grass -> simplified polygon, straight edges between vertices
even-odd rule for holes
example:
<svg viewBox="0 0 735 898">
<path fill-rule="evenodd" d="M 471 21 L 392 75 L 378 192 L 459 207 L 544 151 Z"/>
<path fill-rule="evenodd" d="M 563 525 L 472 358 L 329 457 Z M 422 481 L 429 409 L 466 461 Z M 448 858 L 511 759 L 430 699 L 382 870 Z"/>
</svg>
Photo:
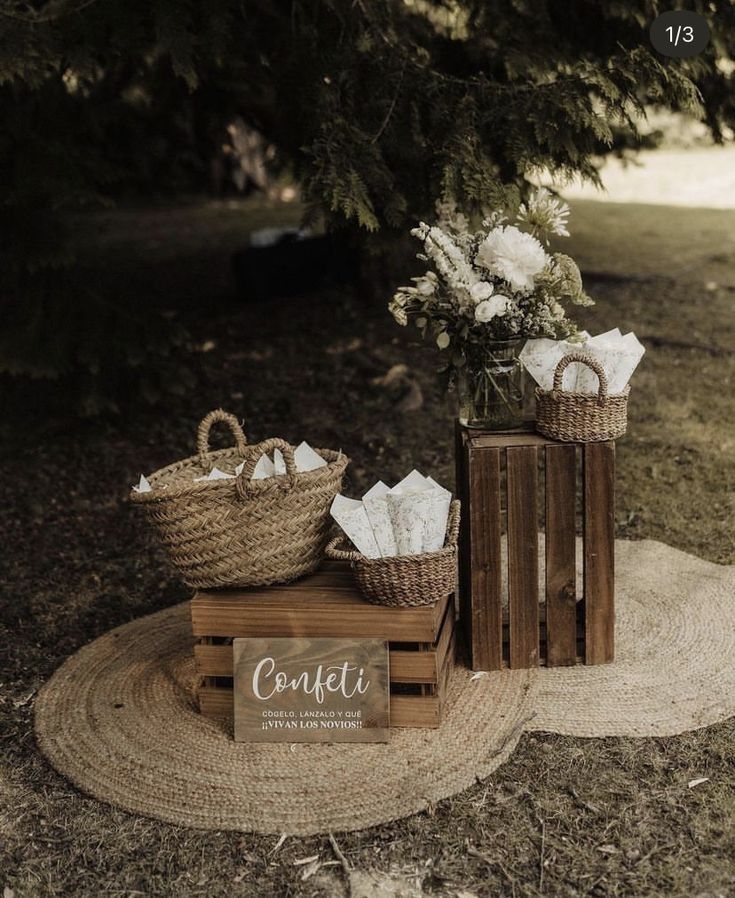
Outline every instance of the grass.
<svg viewBox="0 0 735 898">
<path fill-rule="evenodd" d="M 243 417 L 252 440 L 275 434 L 344 448 L 352 458 L 351 477 L 355 492 L 381 477 L 394 480 L 415 465 L 450 484 L 453 470 L 451 411 L 433 378 L 434 355 L 389 321 L 382 304 L 343 290 L 256 307 L 226 300 L 228 255 L 252 221 L 269 222 L 269 207 L 193 205 L 184 208 L 109 214 L 93 252 L 117 266 L 138 265 L 193 296 L 216 296 L 190 323 L 195 339 L 188 356 L 197 386 L 155 412 L 144 408 L 126 418 L 84 423 L 33 414 L 42 386 L 31 388 L 23 411 L 7 427 L 0 458 L 4 476 L 0 616 L 0 883 L 6 898 L 46 896 L 335 896 L 347 894 L 341 866 L 326 866 L 304 881 L 300 858 L 336 859 L 328 838 L 289 839 L 275 852 L 275 838 L 190 831 L 126 814 L 80 794 L 50 769 L 35 748 L 32 729 L 32 694 L 60 663 L 79 646 L 117 624 L 186 598 L 124 498 L 136 476 L 193 450 L 195 423 L 209 409 L 223 404 Z M 356 876 L 352 895 L 368 894 L 365 873 L 376 872 L 382 895 L 571 896 L 676 896 L 722 898 L 735 893 L 735 761 L 735 722 L 674 738 L 585 740 L 551 735 L 526 735 L 508 763 L 488 780 L 418 816 L 337 839 Z M 568 250 L 580 257 L 597 304 L 581 322 L 591 328 L 634 328 L 649 348 L 634 384 L 629 435 L 619 444 L 617 536 L 654 538 L 720 563 L 733 563 L 733 411 L 735 259 L 730 212 L 605 204 L 579 201 L 572 220 L 578 235 Z M 404 412 L 405 393 L 417 388 L 424 400 L 418 409 Z M 379 379 L 401 362 L 409 369 L 390 386 Z M 686 783 L 703 775 L 710 781 L 690 790 Z"/>
</svg>

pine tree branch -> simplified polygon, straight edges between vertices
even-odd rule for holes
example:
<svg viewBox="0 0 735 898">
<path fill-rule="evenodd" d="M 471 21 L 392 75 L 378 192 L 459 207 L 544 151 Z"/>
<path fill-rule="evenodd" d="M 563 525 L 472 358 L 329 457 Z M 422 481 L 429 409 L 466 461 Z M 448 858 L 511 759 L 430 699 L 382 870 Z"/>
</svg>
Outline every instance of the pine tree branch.
<svg viewBox="0 0 735 898">
<path fill-rule="evenodd" d="M 399 96 L 406 68 L 407 61 L 404 57 L 404 62 L 401 71 L 396 89 L 389 108 L 385 117 L 379 129 L 371 139 L 371 143 L 375 144 L 383 134 L 392 116 Z"/>
<path fill-rule="evenodd" d="M 8 8 L 0 7 L 0 15 L 6 18 L 34 25 L 38 24 L 42 24 L 58 20 L 79 13 L 99 0 L 82 0 L 75 5 L 60 2 L 56 3 L 52 1 L 46 7 L 46 12 L 36 12 L 25 14 L 13 11 Z M 55 12 L 50 10 L 55 7 L 59 7 Z M 12 4 L 14 7 L 18 4 Z"/>
</svg>

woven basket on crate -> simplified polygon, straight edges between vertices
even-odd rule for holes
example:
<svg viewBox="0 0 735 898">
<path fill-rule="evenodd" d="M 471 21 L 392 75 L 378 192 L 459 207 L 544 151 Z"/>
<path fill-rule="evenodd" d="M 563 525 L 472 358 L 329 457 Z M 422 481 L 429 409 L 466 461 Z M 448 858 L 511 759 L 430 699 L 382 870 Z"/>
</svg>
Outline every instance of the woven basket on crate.
<svg viewBox="0 0 735 898">
<path fill-rule="evenodd" d="M 536 429 L 541 433 L 556 440 L 589 442 L 612 440 L 624 435 L 627 427 L 627 406 L 629 391 L 627 385 L 622 393 L 612 395 L 608 393 L 607 379 L 603 368 L 599 361 L 590 355 L 581 352 L 567 354 L 559 362 L 555 370 L 552 391 L 536 388 Z M 574 362 L 585 364 L 597 374 L 599 381 L 598 394 L 562 391 L 563 376 L 567 367 Z"/>
<path fill-rule="evenodd" d="M 151 492 L 133 492 L 130 499 L 144 509 L 167 550 L 170 561 L 188 586 L 203 588 L 262 585 L 288 582 L 314 571 L 323 558 L 330 531 L 329 505 L 339 491 L 348 459 L 344 454 L 324 449 L 317 450 L 328 465 L 306 472 L 296 472 L 293 446 L 276 437 L 250 446 L 235 416 L 218 409 L 210 413 L 200 422 L 197 438 L 198 454 L 160 469 L 149 477 Z M 287 474 L 253 481 L 251 477 L 258 459 L 276 448 L 282 452 Z M 228 424 L 237 444 L 232 448 L 209 452 L 210 426 L 219 421 Z M 193 482 L 195 477 L 205 477 L 214 466 L 231 475 L 241 461 L 245 463 L 240 474 L 234 478 Z"/>
<path fill-rule="evenodd" d="M 328 558 L 350 561 L 357 585 L 367 600 L 374 604 L 390 606 L 415 606 L 433 604 L 455 591 L 457 575 L 457 543 L 460 519 L 460 501 L 453 500 L 450 509 L 444 547 L 438 551 L 413 555 L 395 556 L 371 559 L 354 550 L 347 549 L 348 541 L 344 535 L 337 536 L 328 544 L 326 552 Z"/>
</svg>

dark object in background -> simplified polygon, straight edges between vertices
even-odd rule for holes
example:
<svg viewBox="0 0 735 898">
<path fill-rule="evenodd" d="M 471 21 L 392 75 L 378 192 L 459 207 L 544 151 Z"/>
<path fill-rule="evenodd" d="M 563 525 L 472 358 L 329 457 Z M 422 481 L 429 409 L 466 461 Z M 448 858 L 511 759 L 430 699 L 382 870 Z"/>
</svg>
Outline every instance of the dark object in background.
<svg viewBox="0 0 735 898">
<path fill-rule="evenodd" d="M 251 246 L 233 255 L 232 263 L 237 295 L 248 302 L 260 302 L 271 298 L 293 296 L 316 291 L 327 284 L 354 284 L 358 282 L 359 268 L 359 254 L 345 237 L 337 235 L 303 235 L 296 231 L 286 231 L 270 245 Z"/>
</svg>

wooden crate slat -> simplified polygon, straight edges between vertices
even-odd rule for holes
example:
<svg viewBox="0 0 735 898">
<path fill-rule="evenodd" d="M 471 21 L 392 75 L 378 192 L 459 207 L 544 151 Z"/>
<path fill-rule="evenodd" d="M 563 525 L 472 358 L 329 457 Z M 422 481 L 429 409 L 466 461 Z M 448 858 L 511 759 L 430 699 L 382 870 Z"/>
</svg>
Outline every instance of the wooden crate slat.
<svg viewBox="0 0 735 898">
<path fill-rule="evenodd" d="M 533 432 L 520 431 L 515 433 L 486 434 L 470 435 L 468 441 L 471 449 L 490 448 L 527 447 L 535 447 L 540 448 L 550 444 L 554 444 L 556 441 Z"/>
<path fill-rule="evenodd" d="M 577 657 L 576 580 L 576 447 L 572 445 L 547 445 L 545 452 L 545 469 L 546 485 L 545 510 L 546 594 L 547 666 L 575 665 Z"/>
<path fill-rule="evenodd" d="M 217 645 L 195 644 L 194 653 L 197 673 L 204 676 L 220 676 L 233 677 L 233 650 L 232 645 Z"/>
<path fill-rule="evenodd" d="M 269 614 L 263 608 L 261 618 L 244 620 L 236 611 L 230 613 L 225 609 L 215 609 L 212 613 L 208 611 L 203 613 L 192 612 L 194 635 L 229 635 L 235 637 L 258 636 L 287 636 L 384 638 L 395 641 L 434 641 L 433 624 L 429 620 L 421 627 L 417 627 L 414 620 L 405 621 L 397 617 L 382 623 L 376 622 L 368 612 L 347 617 L 337 608 L 330 611 L 315 608 L 310 619 L 304 617 L 303 613 L 272 608 Z M 410 632 L 407 632 L 405 624 L 409 624 Z"/>
<path fill-rule="evenodd" d="M 234 691 L 230 688 L 217 688 L 204 685 L 198 688 L 197 693 L 199 705 L 199 710 L 202 715 L 209 717 L 233 717 L 233 711 Z"/>
<path fill-rule="evenodd" d="M 455 493 L 461 504 L 459 543 L 460 547 L 469 546 L 469 511 L 470 507 L 469 494 L 469 473 L 468 448 L 465 439 L 465 431 L 457 419 L 455 423 Z M 458 604 L 461 622 L 467 622 L 471 614 L 472 592 L 471 588 L 469 551 L 458 551 Z M 472 653 L 472 644 L 468 638 L 468 650 Z M 465 631 L 469 637 L 470 627 L 465 624 Z"/>
<path fill-rule="evenodd" d="M 430 606 L 414 608 L 393 608 L 370 605 L 355 591 L 354 597 L 348 589 L 340 589 L 327 601 L 322 591 L 314 599 L 305 590 L 295 591 L 286 590 L 272 602 L 244 600 L 235 594 L 227 597 L 199 591 L 191 601 L 192 627 L 194 636 L 315 636 L 381 638 L 396 641 L 435 642 L 450 597 Z"/>
<path fill-rule="evenodd" d="M 495 669 L 502 665 L 502 606 L 500 492 L 500 449 L 490 448 L 469 451 L 469 503 L 467 507 L 470 537 L 469 544 L 470 592 L 474 598 L 465 621 L 470 627 L 471 639 L 470 648 L 473 668 L 486 670 Z"/>
<path fill-rule="evenodd" d="M 444 664 L 439 673 L 438 694 L 443 707 L 452 673 L 456 665 L 456 659 L 458 635 L 456 629 L 452 631 Z"/>
<path fill-rule="evenodd" d="M 398 650 L 389 652 L 389 673 L 391 682 L 414 684 L 419 683 L 436 684 L 438 676 L 437 656 L 435 651 L 421 652 L 404 651 Z"/>
<path fill-rule="evenodd" d="M 437 676 L 444 666 L 448 655 L 450 644 L 454 640 L 456 624 L 454 603 L 450 603 L 447 609 L 444 623 L 437 642 L 435 651 Z"/>
<path fill-rule="evenodd" d="M 609 663 L 614 657 L 614 478 L 615 444 L 611 441 L 586 444 L 584 448 L 583 480 L 584 484 L 584 590 L 586 643 L 585 656 L 587 664 Z"/>
<path fill-rule="evenodd" d="M 509 447 L 506 451 L 507 460 L 508 556 L 508 598 L 510 633 L 509 655 L 511 668 L 529 668 L 539 665 L 538 569 L 537 479 L 537 448 L 533 446 Z"/>
<path fill-rule="evenodd" d="M 441 721 L 441 704 L 438 696 L 420 696 L 392 695 L 390 699 L 390 727 L 405 727 L 434 728 L 439 726 Z"/>
<path fill-rule="evenodd" d="M 439 676 L 439 682 L 434 695 L 410 696 L 392 694 L 390 698 L 391 727 L 438 727 L 441 723 L 449 680 L 455 665 L 456 639 L 456 630 L 452 627 L 452 637 L 447 651 L 443 668 Z"/>
</svg>

